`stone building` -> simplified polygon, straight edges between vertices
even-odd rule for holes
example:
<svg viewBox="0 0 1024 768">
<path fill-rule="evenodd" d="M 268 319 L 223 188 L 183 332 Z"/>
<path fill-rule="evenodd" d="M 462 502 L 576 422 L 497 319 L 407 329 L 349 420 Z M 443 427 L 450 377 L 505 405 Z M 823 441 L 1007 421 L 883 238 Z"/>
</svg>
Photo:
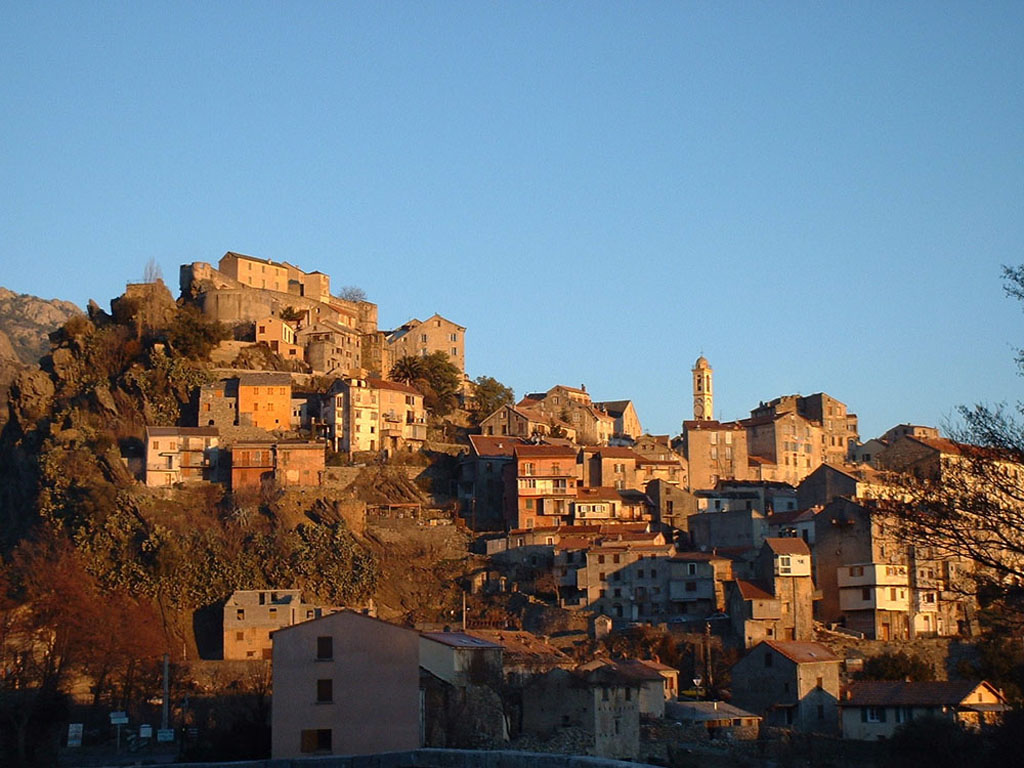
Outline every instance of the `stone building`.
<svg viewBox="0 0 1024 768">
<path fill-rule="evenodd" d="M 669 590 L 670 610 L 673 615 L 694 619 L 703 619 L 714 613 L 725 612 L 726 584 L 733 579 L 733 561 L 729 558 L 710 552 L 679 552 L 669 560 Z"/>
<path fill-rule="evenodd" d="M 613 669 L 603 667 L 587 672 L 556 669 L 534 679 L 523 691 L 523 732 L 549 738 L 562 728 L 577 728 L 587 734 L 586 754 L 608 758 L 633 760 L 639 755 L 639 683 L 635 678 L 626 676 Z"/>
<path fill-rule="evenodd" d="M 766 639 L 806 641 L 813 639 L 813 609 L 814 587 L 811 569 L 811 553 L 806 543 L 800 538 L 766 538 L 753 564 L 754 578 L 750 580 L 737 579 L 729 589 L 728 610 L 733 632 L 746 649 Z"/>
<path fill-rule="evenodd" d="M 445 318 L 436 313 L 423 322 L 414 318 L 386 335 L 386 340 L 392 362 L 408 356 L 423 357 L 438 351 L 443 352 L 462 374 L 466 371 L 465 350 L 465 328 Z"/>
<path fill-rule="evenodd" d="M 586 593 L 586 607 L 591 611 L 608 615 L 620 625 L 633 621 L 665 621 L 670 613 L 670 559 L 676 554 L 673 545 L 625 541 L 607 541 L 591 546 L 586 552 L 586 566 L 577 571 L 578 588 Z"/>
<path fill-rule="evenodd" d="M 227 600 L 223 610 L 223 659 L 228 660 L 258 660 L 271 658 L 272 643 L 271 634 L 278 629 L 322 616 L 334 609 L 325 606 L 303 602 L 301 590 L 293 589 L 274 590 L 235 590 Z"/>
<path fill-rule="evenodd" d="M 746 480 L 751 474 L 748 458 L 747 432 L 739 422 L 721 422 L 705 419 L 684 422 L 681 444 L 681 450 L 686 459 L 690 490 L 714 489 L 719 481 L 725 479 Z"/>
<path fill-rule="evenodd" d="M 786 642 L 775 640 L 764 640 L 732 667 L 732 704 L 763 717 L 766 725 L 790 728 L 805 732 L 836 734 L 839 729 L 838 704 L 840 692 L 839 671 L 841 660 L 825 647 L 814 642 Z"/>
<path fill-rule="evenodd" d="M 644 433 L 635 406 L 631 400 L 600 401 L 593 404 L 614 419 L 613 438 L 622 441 L 627 444 L 631 444 Z"/>
</svg>

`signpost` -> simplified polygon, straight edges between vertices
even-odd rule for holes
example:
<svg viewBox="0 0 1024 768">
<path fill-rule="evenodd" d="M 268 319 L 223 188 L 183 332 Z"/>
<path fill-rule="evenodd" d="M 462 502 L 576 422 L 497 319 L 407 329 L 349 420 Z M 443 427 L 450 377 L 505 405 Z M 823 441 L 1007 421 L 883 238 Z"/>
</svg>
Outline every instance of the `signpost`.
<svg viewBox="0 0 1024 768">
<path fill-rule="evenodd" d="M 128 724 L 129 720 L 126 712 L 121 711 L 119 712 L 111 712 L 109 716 L 111 724 L 116 726 L 116 753 L 120 754 L 120 746 L 121 726 Z"/>
<path fill-rule="evenodd" d="M 82 743 L 83 729 L 83 723 L 69 723 L 68 730 L 67 747 L 81 747 Z"/>
</svg>

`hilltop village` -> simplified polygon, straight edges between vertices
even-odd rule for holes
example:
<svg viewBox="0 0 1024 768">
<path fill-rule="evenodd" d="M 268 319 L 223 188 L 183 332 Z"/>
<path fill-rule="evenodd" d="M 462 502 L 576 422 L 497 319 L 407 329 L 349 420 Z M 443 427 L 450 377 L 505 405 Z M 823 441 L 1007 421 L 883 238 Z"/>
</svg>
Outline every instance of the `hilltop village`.
<svg viewBox="0 0 1024 768">
<path fill-rule="evenodd" d="M 204 375 L 183 389 L 178 409 L 142 408 L 136 441 L 121 439 L 117 469 L 136 504 L 157 505 L 214 488 L 263 510 L 290 502 L 373 546 L 389 584 L 342 604 L 288 583 L 245 583 L 198 606 L 217 618 L 214 664 L 271 665 L 270 752 L 275 757 L 372 753 L 432 746 L 530 749 L 674 763 L 681 743 L 705 749 L 724 743 L 753 761 L 797 733 L 872 743 L 914 720 L 933 715 L 975 729 L 995 727 L 1011 707 L 1007 692 L 949 654 L 953 643 L 975 643 L 985 634 L 983 610 L 969 584 L 980 564 L 910 537 L 886 511 L 904 477 L 940 479 L 975 449 L 942 436 L 935 427 L 903 424 L 865 440 L 848 405 L 828 393 L 770 395 L 735 422 L 714 420 L 714 370 L 703 354 L 692 365 L 692 409 L 677 435 L 649 435 L 629 392 L 592 393 L 586 388 L 545 381 L 519 399 L 492 378 L 467 376 L 466 327 L 437 313 L 388 331 L 378 328 L 378 308 L 355 288 L 334 296 L 328 274 L 228 251 L 218 262 L 182 265 L 177 301 L 160 280 L 129 284 L 106 321 L 155 327 L 184 307 L 219 334 L 205 351 Z M 864 679 L 873 658 L 909 661 L 905 648 L 929 673 Z M 400 592 L 428 580 L 431 570 L 447 590 L 439 605 Z M 49 364 L 58 377 L 69 356 L 58 345 Z M 185 739 L 199 721 L 179 709 Z M 411 565 L 425 552 L 436 558 L 418 572 Z M 101 386 L 90 396 L 119 408 Z M 1018 465 L 1003 468 L 1019 481 Z"/>
</svg>

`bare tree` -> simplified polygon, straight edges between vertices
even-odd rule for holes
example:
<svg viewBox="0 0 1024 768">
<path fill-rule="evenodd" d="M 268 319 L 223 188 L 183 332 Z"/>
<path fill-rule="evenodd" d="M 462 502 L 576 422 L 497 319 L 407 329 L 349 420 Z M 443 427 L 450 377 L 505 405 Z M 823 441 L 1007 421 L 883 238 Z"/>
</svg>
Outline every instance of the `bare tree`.
<svg viewBox="0 0 1024 768">
<path fill-rule="evenodd" d="M 895 493 L 880 506 L 900 522 L 908 539 L 925 543 L 941 558 L 951 560 L 959 558 L 972 560 L 977 566 L 971 576 L 980 604 L 1000 608 L 1005 617 L 1024 621 L 1024 420 L 1024 404 L 1018 403 L 1016 407 L 979 405 L 959 408 L 961 421 L 939 457 L 929 466 L 890 466 Z M 1006 294 L 1024 302 L 1024 265 L 1003 270 Z M 1017 361 L 1024 374 L 1024 354 L 1019 349 Z"/>
<path fill-rule="evenodd" d="M 156 258 L 150 257 L 145 266 L 143 278 L 143 283 L 154 283 L 162 279 L 162 271 L 155 259 Z"/>
<path fill-rule="evenodd" d="M 367 296 L 364 290 L 357 286 L 352 285 L 348 286 L 344 286 L 339 289 L 337 296 L 343 300 L 357 303 L 367 301 Z"/>
</svg>

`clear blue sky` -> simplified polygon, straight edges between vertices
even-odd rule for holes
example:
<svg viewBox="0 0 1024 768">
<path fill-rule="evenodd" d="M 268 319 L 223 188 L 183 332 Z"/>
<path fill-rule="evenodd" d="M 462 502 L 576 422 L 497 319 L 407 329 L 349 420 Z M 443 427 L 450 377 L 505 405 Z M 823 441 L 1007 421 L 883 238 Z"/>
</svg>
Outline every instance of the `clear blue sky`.
<svg viewBox="0 0 1024 768">
<path fill-rule="evenodd" d="M 1024 3 L 393 2 L 39 3 L 15 0 L 0 9 L 0 284 L 17 291 L 105 305 L 154 258 L 174 286 L 179 263 L 216 260 L 229 249 L 329 272 L 334 286 L 360 285 L 379 306 L 382 328 L 437 312 L 467 326 L 468 373 L 494 375 L 520 393 L 582 382 L 597 399 L 632 398 L 649 431 L 676 433 L 691 410 L 689 368 L 702 350 L 716 370 L 716 412 L 728 420 L 781 393 L 826 391 L 851 405 L 867 438 L 902 420 L 939 425 L 959 403 L 1016 401 L 1022 387 L 1012 360 L 1014 344 L 1024 345 L 1021 307 L 1001 295 L 1000 265 L 1024 262 Z"/>
</svg>

